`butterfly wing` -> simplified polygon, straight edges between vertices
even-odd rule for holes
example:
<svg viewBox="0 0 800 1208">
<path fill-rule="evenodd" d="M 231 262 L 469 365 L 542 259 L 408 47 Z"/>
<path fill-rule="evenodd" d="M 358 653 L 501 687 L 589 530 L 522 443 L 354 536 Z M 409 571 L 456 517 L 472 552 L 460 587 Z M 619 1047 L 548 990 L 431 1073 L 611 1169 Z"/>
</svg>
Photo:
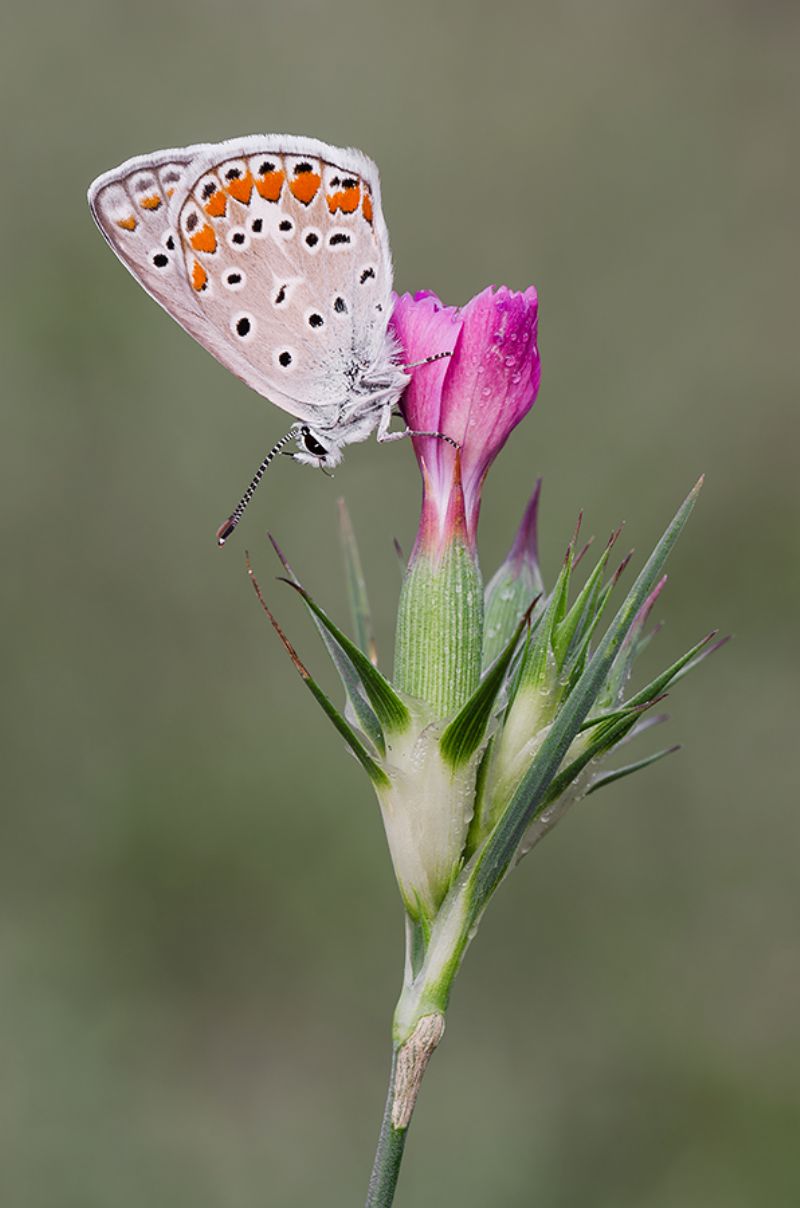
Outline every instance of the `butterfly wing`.
<svg viewBox="0 0 800 1208">
<path fill-rule="evenodd" d="M 99 178 L 89 191 L 92 211 L 109 244 L 147 291 L 191 334 L 240 378 L 293 415 L 326 427 L 333 424 L 352 390 L 355 375 L 376 362 L 385 346 L 391 291 L 391 263 L 376 166 L 362 153 L 292 136 L 257 136 L 213 145 L 202 145 L 132 160 Z"/>
</svg>

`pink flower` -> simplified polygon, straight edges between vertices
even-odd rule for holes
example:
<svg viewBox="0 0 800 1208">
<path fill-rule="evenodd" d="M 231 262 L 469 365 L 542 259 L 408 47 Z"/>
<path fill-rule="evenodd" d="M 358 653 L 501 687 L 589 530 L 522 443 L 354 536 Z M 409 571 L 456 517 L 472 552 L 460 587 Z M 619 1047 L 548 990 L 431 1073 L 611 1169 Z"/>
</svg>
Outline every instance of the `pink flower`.
<svg viewBox="0 0 800 1208">
<path fill-rule="evenodd" d="M 446 307 L 428 291 L 396 298 L 391 324 L 409 364 L 448 350 L 453 356 L 416 368 L 401 404 L 410 429 L 446 434 L 460 445 L 458 454 L 447 442 L 431 437 L 415 438 L 413 442 L 423 477 L 423 511 L 417 545 L 431 551 L 442 550 L 459 530 L 474 549 L 482 484 L 489 467 L 509 435 L 534 404 L 539 385 L 540 362 L 537 344 L 538 300 L 533 286 L 520 293 L 504 287 L 485 289 L 462 308 Z"/>
</svg>

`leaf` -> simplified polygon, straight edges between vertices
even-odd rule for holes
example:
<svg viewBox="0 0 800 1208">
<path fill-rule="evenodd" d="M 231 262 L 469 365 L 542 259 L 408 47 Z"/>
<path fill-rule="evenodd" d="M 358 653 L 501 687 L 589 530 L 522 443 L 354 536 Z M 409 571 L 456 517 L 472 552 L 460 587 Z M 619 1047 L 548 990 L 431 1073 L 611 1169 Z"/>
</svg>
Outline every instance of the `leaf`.
<svg viewBox="0 0 800 1208">
<path fill-rule="evenodd" d="M 552 781 L 540 808 L 535 812 L 537 814 L 561 795 L 592 760 L 606 753 L 623 740 L 633 729 L 642 713 L 648 706 L 642 706 L 637 709 L 624 711 L 615 720 L 600 727 L 585 750 L 560 771 Z"/>
<path fill-rule="evenodd" d="M 622 696 L 634 662 L 644 636 L 644 629 L 651 611 L 664 588 L 668 578 L 664 574 L 655 585 L 642 604 L 635 617 L 615 659 L 610 668 L 602 694 L 602 703 L 604 707 L 618 703 Z"/>
<path fill-rule="evenodd" d="M 260 604 L 270 621 L 284 648 L 302 679 L 369 776 L 375 786 L 385 788 L 390 786 L 389 778 L 368 752 L 358 736 L 348 722 L 336 708 L 313 678 L 299 657 L 266 603 L 257 580 L 253 572 L 248 555 L 246 555 L 247 570 Z"/>
<path fill-rule="evenodd" d="M 383 731 L 380 723 L 367 698 L 360 678 L 351 660 L 331 636 L 316 615 L 312 612 L 312 618 L 344 686 L 348 701 L 361 729 L 379 754 L 385 754 L 385 745 Z M 288 577 L 297 588 L 302 585 L 274 537 L 269 533 L 269 539 Z"/>
<path fill-rule="evenodd" d="M 681 749 L 680 743 L 669 748 L 662 750 L 640 760 L 618 769 L 612 770 L 598 776 L 592 783 L 587 791 L 587 796 L 601 788 L 647 767 L 667 756 Z"/>
<path fill-rule="evenodd" d="M 409 710 L 387 679 L 374 667 L 367 657 L 331 620 L 305 589 L 298 583 L 290 579 L 284 579 L 303 599 L 310 610 L 319 620 L 337 645 L 350 661 L 361 683 L 378 720 L 384 730 L 402 731 L 410 725 L 411 717 Z"/>
<path fill-rule="evenodd" d="M 365 578 L 363 572 L 359 551 L 348 510 L 344 498 L 338 500 L 339 510 L 339 529 L 345 567 L 347 587 L 356 642 L 375 667 L 378 663 L 378 659 Z"/>
<path fill-rule="evenodd" d="M 530 605 L 505 648 L 485 674 L 478 687 L 453 720 L 445 729 L 440 739 L 440 751 L 443 758 L 454 769 L 466 763 L 478 748 L 483 739 L 497 698 L 506 678 L 506 673 L 511 662 L 521 636 L 540 597 L 538 595 Z"/>
<path fill-rule="evenodd" d="M 601 582 L 611 552 L 622 530 L 618 528 L 611 536 L 595 567 L 561 623 L 556 626 L 553 641 L 553 648 L 559 667 L 563 666 L 573 643 L 580 647 L 586 627 L 598 613 L 598 601 L 602 599 Z"/>
<path fill-rule="evenodd" d="M 476 855 L 470 877 L 470 917 L 476 919 L 507 870 L 530 823 L 542 807 L 551 785 L 568 750 L 599 693 L 616 656 L 640 608 L 651 592 L 671 551 L 690 515 L 702 484 L 701 479 L 681 506 L 642 570 L 572 692 L 564 702 L 536 756 L 480 852 Z"/>
<path fill-rule="evenodd" d="M 714 629 L 669 668 L 653 680 L 627 702 L 629 706 L 638 704 L 645 700 L 649 700 L 654 694 L 662 693 L 667 687 L 679 681 L 707 657 L 715 652 L 728 642 L 729 637 L 725 637 L 711 646 L 707 645 L 717 635 L 718 631 Z"/>
</svg>

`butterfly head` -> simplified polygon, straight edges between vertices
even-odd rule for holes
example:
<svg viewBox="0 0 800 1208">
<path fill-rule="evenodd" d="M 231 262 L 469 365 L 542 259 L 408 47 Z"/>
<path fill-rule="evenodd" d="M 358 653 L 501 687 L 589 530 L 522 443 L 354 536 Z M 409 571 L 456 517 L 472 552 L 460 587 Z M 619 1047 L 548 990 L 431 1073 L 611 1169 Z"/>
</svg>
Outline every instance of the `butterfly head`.
<svg viewBox="0 0 800 1208">
<path fill-rule="evenodd" d="M 296 442 L 298 451 L 292 455 L 294 460 L 306 465 L 322 469 L 332 468 L 342 461 L 342 452 L 339 439 L 331 432 L 320 433 L 306 424 L 295 424 L 291 432 Z"/>
</svg>

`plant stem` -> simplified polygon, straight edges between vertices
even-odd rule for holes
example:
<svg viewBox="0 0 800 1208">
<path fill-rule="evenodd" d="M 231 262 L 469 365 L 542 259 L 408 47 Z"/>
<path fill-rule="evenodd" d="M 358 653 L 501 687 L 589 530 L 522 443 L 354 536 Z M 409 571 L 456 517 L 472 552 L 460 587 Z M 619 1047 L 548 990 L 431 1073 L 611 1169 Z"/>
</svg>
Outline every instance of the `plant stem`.
<svg viewBox="0 0 800 1208">
<path fill-rule="evenodd" d="M 390 1208 L 393 1202 L 409 1124 L 427 1065 L 444 1032 L 444 1015 L 437 1012 L 421 1017 L 411 1035 L 393 1051 L 388 1093 L 365 1208 Z"/>
<path fill-rule="evenodd" d="M 392 1112 L 395 1095 L 395 1078 L 397 1066 L 397 1050 L 393 1050 L 387 1098 L 376 1152 L 368 1189 L 366 1208 L 389 1208 L 393 1201 L 405 1144 L 407 1129 L 395 1129 L 392 1125 Z"/>
</svg>

